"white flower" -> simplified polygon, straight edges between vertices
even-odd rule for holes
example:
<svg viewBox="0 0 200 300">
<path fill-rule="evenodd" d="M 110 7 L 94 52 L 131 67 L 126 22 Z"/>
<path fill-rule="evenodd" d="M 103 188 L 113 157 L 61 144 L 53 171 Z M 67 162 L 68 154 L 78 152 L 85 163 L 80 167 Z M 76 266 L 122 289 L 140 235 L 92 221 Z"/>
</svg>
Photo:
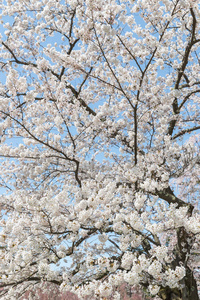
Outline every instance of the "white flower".
<svg viewBox="0 0 200 300">
<path fill-rule="evenodd" d="M 139 283 L 141 278 L 140 277 L 138 273 L 136 272 L 128 271 L 130 272 L 128 272 L 124 274 L 124 278 L 125 282 L 126 282 L 130 285 L 135 285 Z"/>
<path fill-rule="evenodd" d="M 177 266 L 175 270 L 175 274 L 179 279 L 180 280 L 185 276 L 186 272 L 184 267 L 183 266 L 181 267 Z"/>
<path fill-rule="evenodd" d="M 152 296 L 153 295 L 154 296 L 155 295 L 159 292 L 160 288 L 159 286 L 155 285 L 149 285 L 149 290 Z"/>
<path fill-rule="evenodd" d="M 104 233 L 100 235 L 99 234 L 98 238 L 101 243 L 105 243 L 108 239 L 108 236 Z"/>
<path fill-rule="evenodd" d="M 124 253 L 124 254 L 122 258 L 122 263 L 121 263 L 123 268 L 129 270 L 130 270 L 130 269 L 132 266 L 134 258 L 135 258 L 133 254 L 129 252 L 128 252 Z"/>
<path fill-rule="evenodd" d="M 152 275 L 154 277 L 158 277 L 156 276 L 160 275 L 162 269 L 162 265 L 159 261 L 155 260 L 148 268 L 148 273 Z"/>
<path fill-rule="evenodd" d="M 114 292 L 116 293 L 113 295 L 113 300 L 120 300 L 121 298 L 120 294 L 118 292 Z"/>
<path fill-rule="evenodd" d="M 80 227 L 80 223 L 79 225 L 78 221 L 74 220 L 75 221 L 70 221 L 68 224 L 69 231 L 70 230 L 72 230 L 74 232 L 78 231 Z"/>
<path fill-rule="evenodd" d="M 109 283 L 102 283 L 102 285 L 101 283 L 99 287 L 100 295 L 103 297 L 107 297 L 111 295 L 112 293 L 113 288 L 112 287 Z"/>
<path fill-rule="evenodd" d="M 138 210 L 142 208 L 143 206 L 144 208 L 144 203 L 146 199 L 146 196 L 139 193 L 137 193 L 135 197 L 134 206 L 135 204 L 136 209 L 138 209 Z"/>
<path fill-rule="evenodd" d="M 41 261 L 38 266 L 38 270 L 39 274 L 44 275 L 46 275 L 48 273 L 49 269 L 49 265 L 45 262 Z"/>
<path fill-rule="evenodd" d="M 185 269 L 182 265 L 182 267 L 177 266 L 175 270 L 169 269 L 165 272 L 165 277 L 167 284 L 168 285 L 172 288 L 174 288 L 178 286 L 178 282 L 185 276 Z"/>
<path fill-rule="evenodd" d="M 69 278 L 67 273 L 64 272 L 62 276 L 64 281 L 67 282 L 69 282 Z"/>
<path fill-rule="evenodd" d="M 161 262 L 166 258 L 167 258 L 167 256 L 168 248 L 165 246 L 158 246 L 154 249 L 155 253 L 155 254 L 158 260 Z"/>
</svg>

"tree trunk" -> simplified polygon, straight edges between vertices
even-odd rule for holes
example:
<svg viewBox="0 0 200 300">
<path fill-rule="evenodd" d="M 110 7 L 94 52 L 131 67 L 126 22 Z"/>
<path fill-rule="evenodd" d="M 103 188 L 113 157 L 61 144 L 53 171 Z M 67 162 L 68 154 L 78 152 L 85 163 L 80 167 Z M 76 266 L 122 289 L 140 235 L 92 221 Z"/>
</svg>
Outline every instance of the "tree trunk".
<svg viewBox="0 0 200 300">
<path fill-rule="evenodd" d="M 183 279 L 181 283 L 183 286 L 182 290 L 177 288 L 173 289 L 166 287 L 161 288 L 159 294 L 158 294 L 161 299 L 166 300 L 199 300 L 197 285 L 195 278 L 194 280 L 193 272 L 187 267 L 186 271 L 186 275 L 184 279 Z"/>
<path fill-rule="evenodd" d="M 185 286 L 182 290 L 182 299 L 185 300 L 199 300 L 197 284 L 192 271 L 191 271 L 189 267 L 186 270 L 186 277 L 184 278 L 184 282 Z"/>
</svg>

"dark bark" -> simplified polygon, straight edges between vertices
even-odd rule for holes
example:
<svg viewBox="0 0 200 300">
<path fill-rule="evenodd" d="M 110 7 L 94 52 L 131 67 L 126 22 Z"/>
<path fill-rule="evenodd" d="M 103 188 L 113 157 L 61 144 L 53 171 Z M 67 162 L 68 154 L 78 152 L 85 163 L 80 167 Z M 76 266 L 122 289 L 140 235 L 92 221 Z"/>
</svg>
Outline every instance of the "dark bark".
<svg viewBox="0 0 200 300">
<path fill-rule="evenodd" d="M 159 294 L 158 294 L 161 299 L 166 300 L 199 300 L 197 284 L 192 271 L 191 271 L 188 266 L 186 270 L 186 275 L 182 280 L 181 282 L 182 288 L 179 289 L 177 288 L 172 289 L 167 286 L 160 289 Z"/>
</svg>

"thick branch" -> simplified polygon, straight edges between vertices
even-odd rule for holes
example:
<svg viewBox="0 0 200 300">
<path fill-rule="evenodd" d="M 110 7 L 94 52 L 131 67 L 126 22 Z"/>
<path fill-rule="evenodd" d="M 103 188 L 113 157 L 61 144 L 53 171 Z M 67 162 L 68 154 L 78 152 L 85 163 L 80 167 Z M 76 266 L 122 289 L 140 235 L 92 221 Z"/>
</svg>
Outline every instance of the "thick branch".
<svg viewBox="0 0 200 300">
<path fill-rule="evenodd" d="M 176 91 L 177 90 L 179 89 L 179 85 L 183 76 L 184 76 L 184 72 L 188 63 L 189 56 L 192 48 L 194 44 L 196 44 L 198 41 L 195 37 L 196 24 L 197 24 L 195 15 L 193 9 L 191 8 L 190 10 L 193 20 L 191 37 L 186 47 L 181 66 L 178 70 L 178 73 L 176 82 L 174 87 Z M 173 109 L 173 112 L 175 115 L 180 113 L 180 108 L 182 108 L 178 106 L 178 101 L 176 97 L 175 98 L 172 105 Z M 168 132 L 169 135 L 172 135 L 173 131 L 177 121 L 176 120 L 172 120 L 169 125 Z"/>
<path fill-rule="evenodd" d="M 176 138 L 181 136 L 185 134 L 185 133 L 189 133 L 193 131 L 198 130 L 200 129 L 200 126 L 195 126 L 195 127 L 187 129 L 185 129 L 178 133 L 173 136 L 172 139 L 176 139 Z"/>
<path fill-rule="evenodd" d="M 184 206 L 188 207 L 188 213 L 191 217 L 192 212 L 194 208 L 193 205 L 186 203 L 182 200 L 174 195 L 174 194 L 170 187 L 168 187 L 168 188 L 162 191 L 156 191 L 156 194 L 162 199 L 166 201 L 170 204 L 177 204 L 177 208 L 184 207 Z"/>
</svg>

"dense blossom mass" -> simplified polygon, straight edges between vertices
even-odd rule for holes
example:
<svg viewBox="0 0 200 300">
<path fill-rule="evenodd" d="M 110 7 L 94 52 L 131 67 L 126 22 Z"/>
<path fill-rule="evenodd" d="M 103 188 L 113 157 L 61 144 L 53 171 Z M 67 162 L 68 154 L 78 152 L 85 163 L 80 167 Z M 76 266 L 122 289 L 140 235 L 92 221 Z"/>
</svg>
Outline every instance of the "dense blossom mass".
<svg viewBox="0 0 200 300">
<path fill-rule="evenodd" d="M 199 186 L 200 162 L 200 50 L 200 6 L 197 0 L 68 0 L 2 0 L 0 6 L 0 70 L 1 74 L 0 93 L 0 155 L 1 159 L 0 180 L 1 193 L 0 248 L 0 298 L 5 299 L 18 299 L 27 291 L 39 288 L 48 282 L 59 286 L 61 292 L 70 291 L 77 294 L 82 299 L 88 295 L 92 299 L 121 299 L 117 287 L 123 284 L 141 287 L 148 297 L 158 296 L 162 299 L 198 300 L 198 263 L 200 244 Z"/>
</svg>

